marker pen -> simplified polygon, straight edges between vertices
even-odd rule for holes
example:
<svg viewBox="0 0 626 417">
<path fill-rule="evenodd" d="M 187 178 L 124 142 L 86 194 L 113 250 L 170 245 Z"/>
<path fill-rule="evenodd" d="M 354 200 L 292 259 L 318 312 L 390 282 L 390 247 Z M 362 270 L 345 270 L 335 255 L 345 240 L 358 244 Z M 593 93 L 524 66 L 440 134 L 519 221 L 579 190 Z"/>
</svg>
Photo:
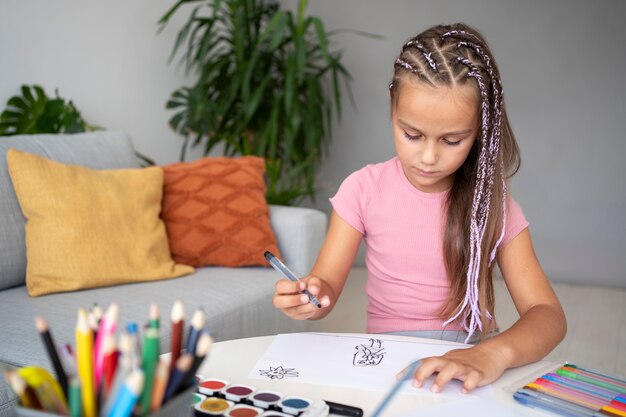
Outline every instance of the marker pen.
<svg viewBox="0 0 626 417">
<path fill-rule="evenodd" d="M 279 259 L 270 252 L 268 250 L 263 254 L 266 259 L 275 270 L 279 272 L 285 277 L 293 282 L 299 282 L 299 280 L 294 273 L 289 270 Z M 314 296 L 306 289 L 301 292 L 309 298 L 310 302 L 314 304 L 317 308 L 321 308 L 322 306 L 318 299 Z"/>
<path fill-rule="evenodd" d="M 327 405 L 329 406 L 329 410 L 331 414 L 333 414 L 351 417 L 363 417 L 363 410 L 357 407 L 324 400 Z"/>
</svg>

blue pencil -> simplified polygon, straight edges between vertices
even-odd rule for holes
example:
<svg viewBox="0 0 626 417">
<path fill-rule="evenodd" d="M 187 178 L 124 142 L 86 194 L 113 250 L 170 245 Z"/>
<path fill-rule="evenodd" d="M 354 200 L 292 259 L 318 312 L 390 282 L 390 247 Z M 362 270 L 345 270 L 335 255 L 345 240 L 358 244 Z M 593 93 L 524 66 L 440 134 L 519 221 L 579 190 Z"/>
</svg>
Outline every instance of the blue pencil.
<svg viewBox="0 0 626 417">
<path fill-rule="evenodd" d="M 393 386 L 387 394 L 381 403 L 374 412 L 371 417 L 378 417 L 397 393 L 400 389 L 404 382 L 412 378 L 415 371 L 419 366 L 421 364 L 421 360 L 417 360 L 409 365 L 405 373 Z"/>
<path fill-rule="evenodd" d="M 123 384 L 112 408 L 107 417 L 129 417 L 133 411 L 133 409 L 137 402 L 144 386 L 144 374 L 140 369 L 136 369 L 129 374 Z"/>
</svg>

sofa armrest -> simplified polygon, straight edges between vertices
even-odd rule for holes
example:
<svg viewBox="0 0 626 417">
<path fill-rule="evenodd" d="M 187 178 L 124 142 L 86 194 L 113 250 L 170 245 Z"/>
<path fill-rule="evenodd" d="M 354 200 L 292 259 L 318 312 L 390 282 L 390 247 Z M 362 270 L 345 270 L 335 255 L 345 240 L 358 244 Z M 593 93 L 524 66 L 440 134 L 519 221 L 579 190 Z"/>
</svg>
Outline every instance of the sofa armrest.
<svg viewBox="0 0 626 417">
<path fill-rule="evenodd" d="M 325 213 L 319 210 L 308 208 L 287 206 L 269 205 L 271 225 L 278 241 L 278 246 L 285 264 L 296 274 L 305 275 L 310 272 L 317 258 L 326 233 L 327 223 L 327 217 Z"/>
</svg>

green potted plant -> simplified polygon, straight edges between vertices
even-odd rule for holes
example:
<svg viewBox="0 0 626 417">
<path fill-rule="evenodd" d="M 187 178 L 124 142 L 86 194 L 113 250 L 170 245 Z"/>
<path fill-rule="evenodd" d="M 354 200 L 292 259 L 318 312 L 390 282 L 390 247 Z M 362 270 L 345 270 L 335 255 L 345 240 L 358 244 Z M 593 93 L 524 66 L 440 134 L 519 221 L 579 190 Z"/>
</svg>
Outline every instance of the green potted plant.
<svg viewBox="0 0 626 417">
<path fill-rule="evenodd" d="M 0 137 L 27 134 L 70 134 L 99 130 L 103 128 L 92 125 L 85 121 L 80 112 L 71 100 L 67 101 L 59 95 L 58 90 L 55 91 L 56 97 L 52 98 L 48 96 L 42 87 L 38 85 L 21 85 L 21 95 L 10 96 L 5 108 L 0 115 Z M 135 150 L 136 155 L 143 166 L 155 165 L 154 160 Z"/>
<path fill-rule="evenodd" d="M 204 155 L 209 154 L 217 144 L 222 146 L 224 155 L 257 155 L 265 158 L 267 170 L 267 200 L 274 204 L 292 204 L 305 197 L 314 198 L 316 173 L 331 138 L 331 123 L 334 112 L 339 119 L 341 112 L 341 84 L 347 85 L 350 75 L 341 62 L 341 53 L 329 50 L 329 38 L 333 35 L 325 30 L 323 22 L 318 17 L 304 16 L 308 0 L 299 0 L 296 14 L 280 8 L 276 2 L 259 0 L 179 0 L 159 21 L 162 29 L 181 6 L 191 3 L 197 4 L 179 32 L 172 53 L 172 58 L 183 49 L 181 60 L 187 71 L 198 75 L 195 84 L 175 90 L 165 106 L 175 111 L 169 122 L 171 127 L 184 137 L 181 154 L 183 161 L 187 147 L 203 146 Z"/>
<path fill-rule="evenodd" d="M 21 95 L 12 96 L 7 102 L 6 107 L 0 115 L 0 136 L 7 136 L 21 134 L 56 133 L 76 133 L 95 130 L 98 128 L 87 123 L 82 117 L 80 113 L 71 100 L 66 102 L 56 91 L 56 98 L 49 98 L 40 85 L 21 85 Z"/>
</svg>

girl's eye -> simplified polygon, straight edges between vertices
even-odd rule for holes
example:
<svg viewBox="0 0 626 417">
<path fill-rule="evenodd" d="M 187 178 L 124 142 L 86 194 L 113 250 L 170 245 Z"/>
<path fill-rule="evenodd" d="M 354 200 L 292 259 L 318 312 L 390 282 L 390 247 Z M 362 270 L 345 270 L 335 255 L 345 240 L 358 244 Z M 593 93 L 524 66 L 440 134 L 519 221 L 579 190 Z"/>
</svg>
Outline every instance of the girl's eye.
<svg viewBox="0 0 626 417">
<path fill-rule="evenodd" d="M 421 138 L 421 135 L 411 135 L 406 132 L 404 132 L 404 136 L 409 140 L 411 141 L 415 141 Z"/>
<path fill-rule="evenodd" d="M 452 146 L 456 146 L 460 144 L 461 141 L 460 140 L 454 141 L 456 140 L 451 140 L 443 138 L 445 139 L 443 139 L 444 143 L 445 143 Z"/>
</svg>

